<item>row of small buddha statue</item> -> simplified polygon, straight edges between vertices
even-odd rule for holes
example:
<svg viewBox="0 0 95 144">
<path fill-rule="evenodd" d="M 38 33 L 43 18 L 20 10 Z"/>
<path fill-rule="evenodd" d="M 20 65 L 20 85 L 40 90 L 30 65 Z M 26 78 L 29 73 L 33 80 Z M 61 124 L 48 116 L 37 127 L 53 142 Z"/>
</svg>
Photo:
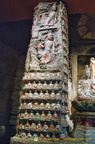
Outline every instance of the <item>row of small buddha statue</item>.
<svg viewBox="0 0 95 144">
<path fill-rule="evenodd" d="M 61 75 L 60 72 L 52 73 L 48 72 L 40 73 L 36 72 L 38 73 L 30 73 L 26 72 L 28 73 L 25 72 L 23 78 L 23 80 L 36 79 L 43 79 L 41 80 L 47 79 L 45 80 L 52 79 L 61 79 Z"/>
<path fill-rule="evenodd" d="M 44 111 L 43 110 L 41 114 L 38 112 L 37 112 L 34 114 L 32 110 L 29 114 L 26 109 L 24 113 L 22 113 L 18 114 L 18 118 L 21 119 L 28 119 L 32 120 L 33 119 L 37 119 L 41 120 L 39 119 L 44 120 L 58 120 L 60 116 L 58 116 L 58 113 L 57 115 L 56 110 L 52 115 L 50 111 L 49 110 L 47 114 L 46 115 Z"/>
<path fill-rule="evenodd" d="M 34 102 L 32 105 L 32 102 L 27 103 L 25 102 L 21 103 L 19 107 L 19 109 L 26 109 L 24 108 L 28 109 L 32 109 L 30 108 L 35 109 L 47 109 L 56 110 L 54 109 L 60 110 L 61 109 L 61 105 L 59 101 L 56 103 L 48 103 L 50 102 L 45 103 L 41 102 L 42 103 Z"/>
<path fill-rule="evenodd" d="M 52 134 L 52 136 L 49 135 L 49 133 L 48 133 L 46 135 L 41 133 L 39 135 L 35 133 L 34 134 L 31 134 L 30 132 L 26 133 L 22 131 L 19 131 L 19 132 L 18 131 L 16 135 L 18 137 L 23 139 L 32 139 L 36 141 L 36 140 L 47 140 L 51 138 L 53 139 L 53 138 L 56 138 L 56 136 L 55 133 Z M 36 140 L 35 139 L 36 139 Z"/>
<path fill-rule="evenodd" d="M 44 83 L 41 83 L 39 80 L 38 84 L 35 80 L 32 84 L 30 81 L 28 83 L 24 85 L 23 89 L 59 89 L 60 88 L 58 82 L 56 81 L 53 85 L 52 81 L 51 80 L 48 84 L 45 80 Z"/>
<path fill-rule="evenodd" d="M 21 123 L 16 126 L 18 129 L 32 130 L 37 131 L 35 130 L 42 131 L 53 131 L 60 132 L 61 128 L 59 124 L 55 125 L 51 122 L 51 124 L 47 124 L 45 121 L 43 125 L 39 122 L 41 121 L 37 122 L 39 123 L 37 124 L 33 122 L 31 124 L 27 121 L 25 124 Z"/>
<path fill-rule="evenodd" d="M 60 99 L 61 98 L 61 94 L 59 92 L 57 93 L 55 93 L 53 89 L 51 93 L 49 93 L 48 90 L 44 93 L 43 93 L 42 89 L 39 94 L 36 89 L 33 94 L 30 89 L 29 93 L 27 92 L 26 92 L 19 98 L 22 99 Z"/>
</svg>

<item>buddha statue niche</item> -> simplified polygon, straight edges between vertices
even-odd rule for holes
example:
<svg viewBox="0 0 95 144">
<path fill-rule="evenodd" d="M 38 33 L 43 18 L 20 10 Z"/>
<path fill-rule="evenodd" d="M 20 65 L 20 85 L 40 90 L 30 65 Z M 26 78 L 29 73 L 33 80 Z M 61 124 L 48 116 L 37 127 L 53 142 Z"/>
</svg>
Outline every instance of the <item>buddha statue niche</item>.
<svg viewBox="0 0 95 144">
<path fill-rule="evenodd" d="M 41 140 L 45 139 L 44 135 L 41 133 L 39 136 L 40 141 Z"/>
<path fill-rule="evenodd" d="M 31 133 L 29 131 L 27 134 L 27 139 L 31 139 L 32 137 Z"/>
<path fill-rule="evenodd" d="M 39 123 L 37 125 L 37 130 L 42 130 L 43 128 L 39 120 Z"/>
<path fill-rule="evenodd" d="M 54 91 L 53 89 L 50 95 L 50 99 L 55 99 L 55 95 L 56 96 L 54 92 Z"/>
<path fill-rule="evenodd" d="M 53 117 L 53 119 L 56 119 L 54 120 L 58 119 L 58 115 L 55 110 Z"/>
<path fill-rule="evenodd" d="M 35 109 L 39 108 L 39 106 L 38 102 L 35 102 L 33 105 L 34 110 Z"/>
<path fill-rule="evenodd" d="M 28 121 L 27 121 L 25 125 L 25 129 L 29 129 L 30 127 L 30 125 Z"/>
<path fill-rule="evenodd" d="M 48 130 L 48 124 L 47 126 L 46 121 L 43 126 L 43 130 L 46 131 Z"/>
<path fill-rule="evenodd" d="M 52 115 L 50 111 L 49 111 L 47 115 L 47 119 L 50 120 L 52 119 Z"/>
<path fill-rule="evenodd" d="M 34 123 L 32 123 L 30 127 L 31 130 L 36 130 L 36 124 Z"/>
<path fill-rule="evenodd" d="M 44 92 L 43 94 L 42 89 L 39 94 L 39 98 L 42 99 L 44 98 Z"/>
<path fill-rule="evenodd" d="M 49 127 L 49 131 L 54 131 L 54 125 L 51 123 Z"/>
<path fill-rule="evenodd" d="M 41 118 L 42 119 L 46 119 L 46 115 L 45 115 L 44 111 L 42 111 Z"/>
<path fill-rule="evenodd" d="M 27 110 L 25 110 L 24 117 L 26 119 L 30 118 L 29 117 L 29 112 L 28 114 Z"/>
<path fill-rule="evenodd" d="M 34 115 L 32 110 L 29 115 L 29 119 L 34 119 Z"/>
<path fill-rule="evenodd" d="M 40 119 L 40 114 L 37 112 L 36 111 L 35 118 L 36 119 Z"/>
<path fill-rule="evenodd" d="M 44 95 L 44 98 L 47 99 L 49 99 L 49 96 L 48 89 Z"/>
</svg>

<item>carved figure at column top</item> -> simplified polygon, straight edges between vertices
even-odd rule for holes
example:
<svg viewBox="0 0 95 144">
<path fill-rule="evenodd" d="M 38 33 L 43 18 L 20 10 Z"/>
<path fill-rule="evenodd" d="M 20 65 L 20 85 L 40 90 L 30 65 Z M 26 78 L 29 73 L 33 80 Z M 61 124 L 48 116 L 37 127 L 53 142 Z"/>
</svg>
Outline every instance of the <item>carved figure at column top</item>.
<svg viewBox="0 0 95 144">
<path fill-rule="evenodd" d="M 50 12 L 46 22 L 46 24 L 54 24 L 52 23 L 56 22 L 56 18 L 57 12 L 56 13 L 57 7 L 55 2 L 52 6 L 52 11 Z"/>
<path fill-rule="evenodd" d="M 47 12 L 48 10 L 43 11 L 45 10 L 42 11 L 44 12 L 40 14 L 39 19 L 41 21 L 37 22 L 41 25 L 40 26 L 48 25 L 46 26 L 53 25 L 56 23 L 57 19 L 57 7 L 56 3 L 53 3 L 52 7 L 50 8 L 49 9 L 49 13 Z M 50 7 L 50 5 L 47 6 Z M 48 9 L 48 8 L 47 7 L 47 9 Z"/>
</svg>

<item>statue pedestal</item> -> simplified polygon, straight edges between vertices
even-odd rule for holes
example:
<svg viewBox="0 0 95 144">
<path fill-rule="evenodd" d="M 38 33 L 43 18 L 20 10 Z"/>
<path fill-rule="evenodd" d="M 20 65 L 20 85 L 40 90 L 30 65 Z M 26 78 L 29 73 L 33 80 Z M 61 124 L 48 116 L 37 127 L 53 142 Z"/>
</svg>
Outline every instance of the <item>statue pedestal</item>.
<svg viewBox="0 0 95 144">
<path fill-rule="evenodd" d="M 55 144 L 53 143 L 58 144 L 61 142 L 57 141 L 59 142 L 51 141 L 44 141 L 40 140 L 36 141 L 29 139 L 24 139 L 18 138 L 14 136 L 14 137 L 11 138 L 10 144 L 36 144 L 34 143 L 39 144 L 48 144 L 46 143 L 51 144 Z"/>
<path fill-rule="evenodd" d="M 77 124 L 74 132 L 74 136 L 75 138 L 79 138 L 80 140 L 84 140 L 88 143 L 90 143 L 94 142 L 93 144 L 95 143 L 95 116 L 95 112 L 78 112 L 76 113 L 78 118 L 79 118 L 79 122 Z"/>
</svg>

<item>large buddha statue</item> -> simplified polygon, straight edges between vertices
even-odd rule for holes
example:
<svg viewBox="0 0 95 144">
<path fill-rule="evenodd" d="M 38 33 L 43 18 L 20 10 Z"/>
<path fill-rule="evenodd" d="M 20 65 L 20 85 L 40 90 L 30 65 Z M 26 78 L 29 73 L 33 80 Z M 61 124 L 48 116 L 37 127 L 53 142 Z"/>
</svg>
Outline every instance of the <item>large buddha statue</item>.
<svg viewBox="0 0 95 144">
<path fill-rule="evenodd" d="M 83 72 L 82 78 L 79 80 L 78 85 L 78 100 L 87 100 L 87 101 L 91 100 L 95 100 L 95 58 L 91 57 L 93 58 L 90 58 L 90 65 L 85 65 L 85 68 Z"/>
</svg>

